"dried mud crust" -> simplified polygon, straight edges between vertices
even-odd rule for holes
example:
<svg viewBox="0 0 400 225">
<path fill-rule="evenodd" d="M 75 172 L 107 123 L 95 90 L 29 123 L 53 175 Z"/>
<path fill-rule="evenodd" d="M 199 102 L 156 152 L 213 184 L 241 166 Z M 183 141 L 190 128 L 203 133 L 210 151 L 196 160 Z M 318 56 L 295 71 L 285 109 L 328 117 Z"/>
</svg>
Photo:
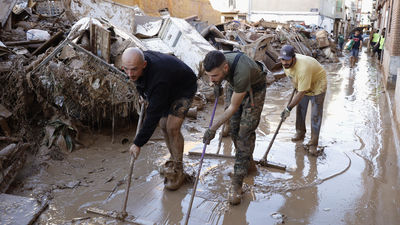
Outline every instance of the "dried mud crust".
<svg viewBox="0 0 400 225">
<path fill-rule="evenodd" d="M 32 143 L 37 146 L 41 138 L 41 132 L 38 132 L 38 127 L 40 127 L 40 115 L 42 111 L 41 107 L 35 104 L 36 101 L 32 92 L 26 83 L 24 70 L 22 69 L 27 59 L 24 57 L 19 56 L 11 60 L 13 67 L 11 72 L 4 72 L 0 73 L 0 103 L 12 113 L 11 117 L 6 120 L 12 132 L 12 136 L 15 137 L 21 138 L 22 141 Z M 0 128 L 0 136 L 4 135 L 2 130 Z"/>
<path fill-rule="evenodd" d="M 73 118 L 82 121 L 95 121 L 99 118 L 107 120 L 111 120 L 115 117 L 124 118 L 128 117 L 131 113 L 138 109 L 138 95 L 132 82 L 125 80 L 119 75 L 100 64 L 84 53 L 77 51 L 66 45 L 61 52 L 59 56 L 56 56 L 28 78 L 30 79 L 34 90 L 37 94 L 42 96 L 44 100 L 52 104 L 61 109 L 64 113 Z"/>
</svg>

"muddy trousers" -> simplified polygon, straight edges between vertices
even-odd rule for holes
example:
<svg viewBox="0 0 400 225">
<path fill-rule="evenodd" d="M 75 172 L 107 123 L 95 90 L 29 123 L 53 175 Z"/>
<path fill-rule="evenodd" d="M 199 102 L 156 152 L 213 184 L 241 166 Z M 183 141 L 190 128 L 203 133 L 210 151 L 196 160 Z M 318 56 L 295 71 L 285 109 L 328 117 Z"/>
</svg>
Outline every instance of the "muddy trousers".
<svg viewBox="0 0 400 225">
<path fill-rule="evenodd" d="M 325 97 L 325 93 L 314 96 L 309 96 L 305 95 L 299 103 L 296 108 L 296 130 L 297 134 L 304 135 L 306 132 L 306 127 L 305 123 L 308 105 L 311 100 L 311 137 L 312 145 L 318 145 L 318 140 L 322 121 L 323 111 L 323 105 Z"/>
<path fill-rule="evenodd" d="M 247 174 L 250 164 L 255 146 L 256 135 L 255 131 L 260 121 L 260 118 L 264 103 L 266 91 L 266 86 L 264 82 L 262 84 L 252 87 L 254 106 L 251 105 L 250 95 L 248 93 L 243 100 L 237 112 L 230 118 L 230 134 L 236 150 L 234 169 L 234 174 L 232 182 L 241 186 L 244 178 Z M 233 93 L 233 88 L 229 85 L 227 85 L 226 99 L 230 104 L 230 100 Z"/>
</svg>

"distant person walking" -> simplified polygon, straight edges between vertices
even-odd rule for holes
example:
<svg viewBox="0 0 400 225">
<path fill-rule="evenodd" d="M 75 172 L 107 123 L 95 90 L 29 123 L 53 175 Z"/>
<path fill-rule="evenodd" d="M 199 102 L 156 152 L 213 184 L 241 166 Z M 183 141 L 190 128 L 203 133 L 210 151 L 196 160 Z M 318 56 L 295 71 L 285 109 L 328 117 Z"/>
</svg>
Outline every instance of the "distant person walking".
<svg viewBox="0 0 400 225">
<path fill-rule="evenodd" d="M 381 60 L 381 57 L 383 49 L 384 49 L 385 35 L 384 30 L 381 35 L 378 43 L 375 44 L 378 46 L 377 52 L 378 54 L 378 59 Z"/>
<path fill-rule="evenodd" d="M 380 37 L 381 37 L 379 33 L 379 30 L 376 30 L 373 34 L 371 40 L 372 56 L 374 56 L 376 52 L 377 52 L 379 48 L 378 45 L 375 49 L 376 44 L 380 41 Z"/>
<path fill-rule="evenodd" d="M 339 33 L 338 40 L 338 45 L 341 52 L 343 50 L 344 40 L 344 35 L 341 33 Z"/>
<path fill-rule="evenodd" d="M 355 30 L 354 34 L 351 35 L 349 39 L 353 40 L 354 42 L 354 43 L 351 50 L 350 64 L 350 68 L 353 68 L 358 60 L 359 51 L 362 49 L 362 42 L 363 40 L 362 35 L 361 35 L 359 30 Z"/>
</svg>

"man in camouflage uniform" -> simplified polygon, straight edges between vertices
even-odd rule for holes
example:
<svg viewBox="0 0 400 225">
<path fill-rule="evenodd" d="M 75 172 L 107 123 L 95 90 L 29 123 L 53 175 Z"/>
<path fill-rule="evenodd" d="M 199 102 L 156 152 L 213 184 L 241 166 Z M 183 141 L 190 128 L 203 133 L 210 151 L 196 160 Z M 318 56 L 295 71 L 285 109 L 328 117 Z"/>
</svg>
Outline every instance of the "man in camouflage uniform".
<svg viewBox="0 0 400 225">
<path fill-rule="evenodd" d="M 219 85 L 224 79 L 228 81 L 226 100 L 229 104 L 223 114 L 216 118 L 214 123 L 205 133 L 202 141 L 208 145 L 215 136 L 216 130 L 230 118 L 230 123 L 231 137 L 236 149 L 234 172 L 232 180 L 232 184 L 229 195 L 229 202 L 234 205 L 241 203 L 243 179 L 247 174 L 252 162 L 252 156 L 254 149 L 256 136 L 255 131 L 259 123 L 266 92 L 266 78 L 264 74 L 257 63 L 242 53 L 234 52 L 223 53 L 219 51 L 211 51 L 206 56 L 204 60 L 204 65 L 206 73 L 214 84 Z"/>
</svg>

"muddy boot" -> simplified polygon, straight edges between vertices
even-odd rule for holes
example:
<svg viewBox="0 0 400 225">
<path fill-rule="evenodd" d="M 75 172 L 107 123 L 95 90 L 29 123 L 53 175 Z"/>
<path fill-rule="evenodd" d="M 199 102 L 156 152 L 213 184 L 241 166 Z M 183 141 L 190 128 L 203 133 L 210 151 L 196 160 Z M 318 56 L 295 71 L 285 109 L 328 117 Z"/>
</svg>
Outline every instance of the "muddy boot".
<svg viewBox="0 0 400 225">
<path fill-rule="evenodd" d="M 311 155 L 316 156 L 318 155 L 317 146 L 313 145 L 309 145 L 311 146 L 308 146 L 308 150 Z"/>
<path fill-rule="evenodd" d="M 307 145 L 312 146 L 318 146 L 318 137 L 311 135 L 311 138 L 307 144 Z"/>
<path fill-rule="evenodd" d="M 256 163 L 254 160 L 250 160 L 250 164 L 248 170 L 248 174 L 257 172 L 257 168 Z"/>
<path fill-rule="evenodd" d="M 183 184 L 185 179 L 185 175 L 183 172 L 183 166 L 182 162 L 167 161 L 165 165 L 164 174 L 165 179 L 164 180 L 164 185 L 166 189 L 173 191 L 179 189 Z"/>
<path fill-rule="evenodd" d="M 243 194 L 242 185 L 241 185 L 237 183 L 232 182 L 232 185 L 229 191 L 229 193 L 228 200 L 231 205 L 237 205 L 241 203 L 242 196 Z"/>
<path fill-rule="evenodd" d="M 304 140 L 305 136 L 305 134 L 303 133 L 296 132 L 296 133 L 291 139 L 292 142 L 295 142 Z"/>
</svg>

